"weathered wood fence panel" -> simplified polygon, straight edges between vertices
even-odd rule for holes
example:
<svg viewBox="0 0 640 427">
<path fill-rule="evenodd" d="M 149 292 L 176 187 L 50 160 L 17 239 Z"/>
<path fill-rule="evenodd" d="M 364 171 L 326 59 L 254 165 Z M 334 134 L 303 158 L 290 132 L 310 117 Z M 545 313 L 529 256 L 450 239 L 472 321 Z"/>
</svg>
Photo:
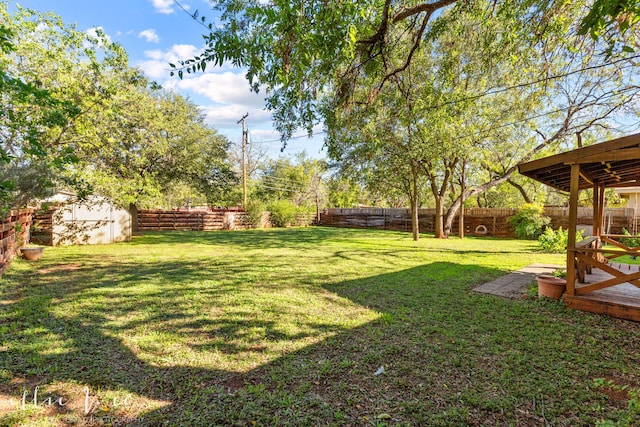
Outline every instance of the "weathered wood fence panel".
<svg viewBox="0 0 640 427">
<path fill-rule="evenodd" d="M 13 259 L 15 255 L 24 244 L 28 243 L 28 239 L 32 218 L 32 209 L 22 209 L 20 210 L 14 210 L 10 211 L 9 216 L 2 222 L 0 222 L 0 275 L 4 272 Z"/>
<path fill-rule="evenodd" d="M 55 212 L 55 209 L 49 209 L 47 210 L 38 210 L 33 213 L 33 221 L 31 233 L 31 242 L 41 245 L 51 246 L 53 241 L 53 216 Z"/>
<path fill-rule="evenodd" d="M 138 226 L 140 231 L 178 230 L 189 231 L 204 231 L 223 230 L 244 229 L 253 228 L 245 212 L 220 210 L 212 211 L 175 211 L 153 210 L 141 210 L 138 214 Z"/>
<path fill-rule="evenodd" d="M 325 210 L 321 215 L 320 225 L 350 228 L 368 228 L 411 232 L 411 214 L 409 209 L 387 209 L 379 208 L 349 209 L 336 208 Z M 501 237 L 515 237 L 514 232 L 508 222 L 509 218 L 516 214 L 517 209 L 470 208 L 465 210 L 464 225 L 466 235 Z M 633 209 L 617 208 L 612 208 L 605 211 L 604 228 L 609 233 L 622 234 L 622 227 L 630 231 L 634 218 Z M 568 208 L 547 208 L 544 213 L 551 218 L 551 224 L 553 228 L 568 228 Z M 419 226 L 421 232 L 433 233 L 435 229 L 435 209 L 419 209 Z M 590 226 L 593 222 L 591 208 L 580 208 L 578 225 Z M 457 216 L 450 234 L 457 234 L 459 223 Z"/>
</svg>

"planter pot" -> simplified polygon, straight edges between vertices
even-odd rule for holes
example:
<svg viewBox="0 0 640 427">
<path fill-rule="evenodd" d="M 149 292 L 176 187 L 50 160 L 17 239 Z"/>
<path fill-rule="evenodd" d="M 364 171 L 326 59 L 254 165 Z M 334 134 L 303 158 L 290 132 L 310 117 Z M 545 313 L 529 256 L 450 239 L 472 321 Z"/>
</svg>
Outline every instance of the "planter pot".
<svg viewBox="0 0 640 427">
<path fill-rule="evenodd" d="M 566 280 L 558 277 L 545 275 L 541 275 L 536 278 L 538 285 L 538 293 L 539 297 L 547 297 L 555 300 L 559 300 L 562 296 L 566 290 Z"/>
<path fill-rule="evenodd" d="M 26 248 L 21 248 L 22 257 L 27 260 L 32 261 L 38 260 L 39 259 L 43 256 L 44 248 L 45 247 L 24 247 Z"/>
</svg>

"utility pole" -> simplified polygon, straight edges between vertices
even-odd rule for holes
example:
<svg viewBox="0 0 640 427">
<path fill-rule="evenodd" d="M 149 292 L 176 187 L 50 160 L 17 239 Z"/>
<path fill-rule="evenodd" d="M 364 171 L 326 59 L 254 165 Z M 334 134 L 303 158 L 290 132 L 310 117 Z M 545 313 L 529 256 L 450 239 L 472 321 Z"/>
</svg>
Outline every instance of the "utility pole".
<svg viewBox="0 0 640 427">
<path fill-rule="evenodd" d="M 247 112 L 241 119 L 237 121 L 237 124 L 242 124 L 242 167 L 243 189 L 243 209 L 246 209 L 247 203 L 247 178 L 246 155 L 247 137 L 247 133 L 245 124 L 245 120 L 248 116 Z"/>
</svg>

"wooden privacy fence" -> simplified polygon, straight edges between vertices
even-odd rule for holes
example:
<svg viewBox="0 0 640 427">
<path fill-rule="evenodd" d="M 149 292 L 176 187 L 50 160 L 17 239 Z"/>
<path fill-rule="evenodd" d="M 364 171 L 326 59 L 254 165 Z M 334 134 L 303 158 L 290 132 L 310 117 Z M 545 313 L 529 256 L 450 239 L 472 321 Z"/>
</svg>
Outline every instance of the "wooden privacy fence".
<svg viewBox="0 0 640 427">
<path fill-rule="evenodd" d="M 221 230 L 246 229 L 253 227 L 246 213 L 241 211 L 215 210 L 203 211 L 180 211 L 158 210 L 142 210 L 138 212 L 138 227 L 139 231 L 180 230 L 204 231 Z"/>
<path fill-rule="evenodd" d="M 31 231 L 31 241 L 37 244 L 51 246 L 53 243 L 53 216 L 55 212 L 55 209 L 49 209 L 45 210 L 36 210 L 33 214 L 33 228 Z"/>
<path fill-rule="evenodd" d="M 23 209 L 21 210 L 11 210 L 8 217 L 2 222 L 0 222 L 0 275 L 4 272 L 16 254 L 23 245 L 27 243 L 31 224 L 33 211 L 30 209 Z"/>
<path fill-rule="evenodd" d="M 321 213 L 320 225 L 350 228 L 369 228 L 411 232 L 411 210 L 405 209 L 370 208 L 355 209 L 331 208 Z M 465 234 L 469 235 L 501 237 L 515 237 L 513 230 L 508 222 L 509 218 L 516 214 L 517 209 L 490 208 L 473 208 L 465 210 L 464 222 Z M 612 208 L 605 210 L 605 228 L 609 233 L 622 234 L 622 227 L 631 230 L 634 223 L 634 209 Z M 554 229 L 562 226 L 565 230 L 568 226 L 568 208 L 547 208 L 544 213 L 551 218 L 551 225 Z M 436 213 L 435 209 L 419 209 L 419 227 L 421 232 L 433 233 L 435 229 L 435 221 Z M 580 208 L 578 218 L 578 224 L 583 227 L 593 226 L 592 208 Z M 457 235 L 459 222 L 456 216 L 451 233 Z"/>
</svg>

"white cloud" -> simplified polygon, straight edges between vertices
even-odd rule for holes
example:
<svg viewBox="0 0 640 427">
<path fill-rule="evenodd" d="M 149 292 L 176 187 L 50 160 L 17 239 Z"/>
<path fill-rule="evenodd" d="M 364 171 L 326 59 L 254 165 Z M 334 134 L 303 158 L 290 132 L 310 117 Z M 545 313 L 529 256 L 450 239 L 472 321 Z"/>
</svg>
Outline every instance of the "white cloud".
<svg viewBox="0 0 640 427">
<path fill-rule="evenodd" d="M 272 140 L 279 139 L 280 135 L 276 130 L 270 129 L 256 129 L 251 131 L 251 135 L 252 141 L 259 142 L 263 140 Z"/>
<path fill-rule="evenodd" d="M 153 49 L 144 52 L 146 59 L 137 64 L 149 77 L 158 81 L 165 89 L 172 90 L 187 96 L 201 105 L 206 123 L 215 128 L 234 142 L 240 142 L 241 126 L 236 123 L 246 113 L 250 113 L 247 122 L 252 142 L 265 145 L 275 155 L 279 155 L 281 146 L 278 132 L 273 130 L 271 113 L 265 110 L 264 93 L 255 93 L 251 91 L 244 72 L 230 65 L 207 68 L 206 72 L 191 74 L 185 73 L 182 80 L 168 76 L 171 70 L 169 63 L 179 64 L 179 60 L 188 59 L 200 54 L 202 49 L 192 45 L 173 45 L 169 50 Z M 314 157 L 321 156 L 322 134 L 310 140 L 306 137 L 294 139 L 288 142 L 286 153 L 293 153 L 304 150 Z M 322 125 L 314 127 L 314 133 L 322 131 Z M 294 135 L 303 135 L 305 131 L 301 130 Z"/>
<path fill-rule="evenodd" d="M 97 38 L 96 39 L 100 38 L 99 33 L 100 33 L 109 41 L 111 41 L 110 37 L 105 33 L 103 27 L 93 27 L 86 30 L 86 34 L 93 38 Z"/>
<path fill-rule="evenodd" d="M 151 0 L 151 2 L 156 11 L 156 12 L 164 14 L 172 14 L 174 11 L 173 7 L 172 7 L 174 3 L 173 0 Z"/>
<path fill-rule="evenodd" d="M 196 55 L 200 53 L 201 49 L 198 48 L 192 45 L 180 44 L 176 45 L 173 45 L 169 53 L 170 56 L 175 56 L 175 58 L 171 57 L 169 58 L 174 60 L 179 59 L 187 59 Z"/>
<path fill-rule="evenodd" d="M 264 140 L 271 140 L 280 138 L 280 133 L 274 129 L 259 129 L 252 131 L 252 135 L 253 139 L 257 141 Z M 318 134 L 323 137 L 324 133 L 324 128 L 323 124 L 317 124 L 312 128 L 313 134 L 312 139 L 318 138 Z M 297 140 L 308 140 L 307 134 L 306 130 L 300 129 L 294 133 L 293 138 Z"/>
<path fill-rule="evenodd" d="M 219 106 L 206 106 L 201 109 L 205 115 L 205 119 L 208 124 L 217 129 L 225 129 L 236 130 L 240 133 L 240 125 L 237 124 L 237 121 L 248 112 L 247 124 L 250 130 L 255 126 L 266 124 L 270 124 L 271 118 L 271 114 L 264 110 L 254 108 L 250 109 L 243 105 L 234 104 Z M 255 131 L 251 130 L 252 133 Z"/>
<path fill-rule="evenodd" d="M 179 66 L 179 61 L 189 59 L 201 54 L 204 48 L 199 48 L 193 45 L 185 44 L 175 44 L 170 49 L 165 51 L 158 49 L 144 51 L 144 55 L 148 60 L 140 61 L 136 64 L 145 71 L 150 77 L 157 78 L 167 77 L 169 73 L 169 62 Z M 214 71 L 223 71 L 236 69 L 230 64 L 226 64 L 221 67 L 213 67 L 208 69 L 207 72 Z M 185 77 L 189 76 L 185 72 Z"/>
<path fill-rule="evenodd" d="M 159 37 L 158 35 L 154 29 L 148 29 L 141 31 L 138 35 L 138 37 L 146 39 L 148 42 L 157 43 L 160 41 Z"/>
<path fill-rule="evenodd" d="M 190 92 L 206 98 L 218 105 L 241 105 L 242 109 L 257 110 L 262 110 L 265 104 L 264 99 L 264 94 L 251 92 L 249 84 L 243 72 L 239 74 L 237 70 L 227 71 L 233 69 L 226 66 L 221 68 L 213 67 L 204 72 L 192 74 L 185 73 L 182 80 L 171 79 L 166 82 L 160 82 L 163 86 L 183 92 Z M 171 69 L 170 62 L 179 66 L 179 61 L 191 58 L 201 53 L 200 49 L 192 45 L 181 44 L 183 45 L 174 45 L 167 51 L 158 49 L 145 51 L 146 60 L 137 64 L 148 76 L 159 81 L 168 79 Z"/>
<path fill-rule="evenodd" d="M 106 33 L 102 27 L 93 27 L 86 30 L 86 34 L 91 38 L 99 42 L 98 44 L 99 46 L 103 46 L 102 39 L 103 37 L 109 44 L 112 41 L 110 36 Z M 88 44 L 90 43 L 86 42 L 85 46 L 86 48 Z"/>
<path fill-rule="evenodd" d="M 179 66 L 178 61 L 188 59 L 200 53 L 201 50 L 192 45 L 182 45 L 174 45 L 167 51 L 163 51 L 159 49 L 145 51 L 144 55 L 149 59 L 136 64 L 150 77 L 156 79 L 168 78 L 171 70 L 169 63 L 173 63 Z"/>
<path fill-rule="evenodd" d="M 264 106 L 264 96 L 260 93 L 251 92 L 249 84 L 244 75 L 231 72 L 226 72 L 220 73 L 210 72 L 182 80 L 178 84 L 179 89 L 189 90 L 193 92 L 206 97 L 215 103 L 240 104 L 249 107 L 262 109 Z"/>
</svg>

